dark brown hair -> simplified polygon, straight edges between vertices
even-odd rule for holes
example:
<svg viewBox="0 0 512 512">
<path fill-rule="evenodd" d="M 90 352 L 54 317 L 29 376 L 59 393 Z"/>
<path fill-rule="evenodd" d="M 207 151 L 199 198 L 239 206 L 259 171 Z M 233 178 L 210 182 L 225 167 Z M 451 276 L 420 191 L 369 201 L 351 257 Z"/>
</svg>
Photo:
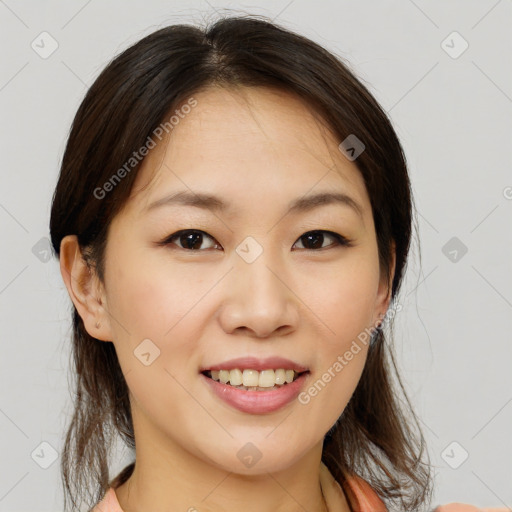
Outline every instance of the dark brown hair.
<svg viewBox="0 0 512 512">
<path fill-rule="evenodd" d="M 377 239 L 381 270 L 390 276 L 391 243 L 396 245 L 396 266 L 391 285 L 392 298 L 396 301 L 406 264 L 411 240 L 413 201 L 404 153 L 390 120 L 369 91 L 342 60 L 317 44 L 260 16 L 240 15 L 221 18 L 205 28 L 179 24 L 157 30 L 124 51 L 109 63 L 89 89 L 75 116 L 65 150 L 51 209 L 50 230 L 53 249 L 58 258 L 63 236 L 76 234 L 87 264 L 94 268 L 100 280 L 104 281 L 104 257 L 109 225 L 129 197 L 140 163 L 136 163 L 101 200 L 94 191 L 104 186 L 172 113 L 194 95 L 210 86 L 233 87 L 267 86 L 295 94 L 321 118 L 340 142 L 353 133 L 364 143 L 365 149 L 354 162 L 363 177 L 371 203 Z M 336 479 L 341 483 L 345 473 L 356 473 L 368 481 L 392 510 L 417 511 L 430 505 L 431 493 L 430 465 L 421 461 L 425 451 L 424 438 L 401 381 L 383 329 L 378 329 L 372 338 L 362 376 L 344 412 L 325 437 L 322 459 Z M 67 433 L 61 463 L 66 505 L 70 499 L 70 510 L 77 510 L 85 498 L 90 507 L 101 499 L 110 484 L 117 486 L 128 479 L 134 467 L 133 462 L 111 483 L 109 472 L 110 450 L 118 435 L 133 450 L 135 443 L 127 386 L 112 343 L 100 342 L 88 334 L 76 309 L 72 306 L 73 321 L 72 352 L 75 370 L 74 414 Z"/>
</svg>

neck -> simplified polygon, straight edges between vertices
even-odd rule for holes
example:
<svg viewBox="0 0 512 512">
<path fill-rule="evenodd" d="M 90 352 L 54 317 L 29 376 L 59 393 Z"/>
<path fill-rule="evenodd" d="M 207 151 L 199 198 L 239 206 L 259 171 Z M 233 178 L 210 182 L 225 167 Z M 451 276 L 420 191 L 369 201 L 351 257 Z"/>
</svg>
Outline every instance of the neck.
<svg viewBox="0 0 512 512">
<path fill-rule="evenodd" d="M 259 474 L 245 475 L 227 471 L 208 463 L 177 445 L 168 446 L 163 450 L 159 440 L 153 437 L 153 442 L 138 443 L 136 449 L 136 464 L 133 472 L 129 479 L 115 490 L 120 505 L 124 512 L 141 512 L 147 510 L 158 512 L 173 510 L 212 512 L 243 510 L 247 512 L 259 512 L 263 510 L 273 510 L 279 512 L 295 512 L 299 510 L 307 510 L 311 512 L 329 512 L 320 486 L 321 443 L 291 466 L 283 470 Z"/>
</svg>

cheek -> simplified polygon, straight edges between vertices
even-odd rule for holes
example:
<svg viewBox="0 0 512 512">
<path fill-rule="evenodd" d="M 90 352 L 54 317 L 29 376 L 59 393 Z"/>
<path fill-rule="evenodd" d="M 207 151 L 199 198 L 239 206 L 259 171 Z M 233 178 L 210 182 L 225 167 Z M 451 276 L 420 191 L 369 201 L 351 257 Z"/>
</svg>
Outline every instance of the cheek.
<svg viewBox="0 0 512 512">
<path fill-rule="evenodd" d="M 180 401 L 186 399 L 183 389 L 178 383 L 185 382 L 191 371 L 195 346 L 189 340 L 194 337 L 194 313 L 196 308 L 192 308 L 208 288 L 208 282 L 204 284 L 202 293 L 181 275 L 169 272 L 155 265 L 138 265 L 127 260 L 119 261 L 119 266 L 112 273 L 111 301 L 116 352 L 132 395 L 139 408 L 151 416 L 162 407 L 166 415 L 178 410 Z M 147 352 L 149 355 L 146 360 L 149 364 L 144 364 L 144 356 Z"/>
<path fill-rule="evenodd" d="M 317 417 L 324 428 L 329 428 L 341 415 L 356 388 L 365 365 L 371 333 L 372 322 L 379 275 L 375 260 L 363 254 L 354 255 L 344 260 L 342 264 L 330 269 L 327 275 L 310 275 L 302 293 L 309 289 L 307 304 L 319 319 L 323 335 L 316 354 L 317 362 L 317 371 L 314 380 L 306 390 L 301 403 L 310 408 L 308 417 Z M 322 286 L 312 285 L 321 282 Z"/>
<path fill-rule="evenodd" d="M 336 343 L 329 346 L 325 345 L 321 360 L 317 366 L 315 374 L 298 398 L 299 403 L 304 407 L 304 414 L 314 431 L 327 432 L 334 424 L 342 414 L 350 400 L 359 382 L 366 360 L 368 345 L 354 340 L 349 336 L 339 336 Z"/>
<path fill-rule="evenodd" d="M 370 328 L 374 313 L 376 296 L 378 285 L 378 275 L 373 266 L 373 262 L 365 261 L 363 257 L 359 259 L 355 258 L 335 268 L 329 270 L 328 275 L 312 275 L 302 289 L 301 295 L 307 298 L 305 302 L 317 316 L 325 327 L 326 341 L 331 342 L 338 348 L 345 345 L 358 336 L 366 328 Z"/>
<path fill-rule="evenodd" d="M 166 390 L 166 396 L 182 397 L 183 389 L 177 383 L 173 376 L 180 382 L 184 382 L 196 371 L 197 345 L 194 341 L 200 337 L 201 323 L 204 313 L 205 297 L 216 280 L 198 277 L 197 271 L 192 275 L 182 271 L 178 272 L 167 265 L 136 265 L 126 260 L 119 260 L 119 267 L 112 270 L 113 286 L 111 290 L 114 339 L 117 354 L 124 373 L 133 383 L 132 391 L 135 398 L 149 408 L 157 406 L 160 399 L 158 390 Z M 150 359 L 156 358 L 149 366 L 144 366 L 136 356 L 150 351 Z M 141 371 L 145 376 L 143 380 L 139 379 Z M 172 402 L 166 405 L 173 408 Z"/>
<path fill-rule="evenodd" d="M 328 412 L 328 418 L 329 428 L 333 425 L 343 412 L 351 398 L 359 382 L 366 360 L 367 348 L 364 344 L 360 343 L 357 345 L 352 345 L 353 348 L 336 355 L 336 359 L 327 366 L 320 380 L 325 381 L 326 389 L 321 393 L 325 393 L 324 409 Z"/>
<path fill-rule="evenodd" d="M 114 324 L 123 324 L 124 330 L 118 325 L 114 325 L 117 334 L 125 338 L 128 333 L 138 336 L 158 339 L 162 341 L 169 336 L 171 331 L 189 314 L 207 291 L 211 284 L 202 280 L 194 283 L 191 277 L 182 272 L 178 272 L 168 265 L 155 264 L 148 261 L 124 258 L 119 260 L 119 264 L 111 269 L 111 273 L 108 299 L 110 311 L 115 318 Z"/>
</svg>

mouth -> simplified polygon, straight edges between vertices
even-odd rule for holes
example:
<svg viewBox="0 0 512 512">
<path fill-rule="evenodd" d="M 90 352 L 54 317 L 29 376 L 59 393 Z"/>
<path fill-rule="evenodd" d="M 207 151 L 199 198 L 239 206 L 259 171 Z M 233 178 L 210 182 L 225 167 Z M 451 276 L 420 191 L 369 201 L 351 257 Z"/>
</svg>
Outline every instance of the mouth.
<svg viewBox="0 0 512 512">
<path fill-rule="evenodd" d="M 246 369 L 242 370 L 237 368 L 230 370 L 206 370 L 201 372 L 202 375 L 212 380 L 239 390 L 250 391 L 269 391 L 290 385 L 303 375 L 311 373 L 307 370 L 305 371 L 288 369 L 269 369 L 260 371 L 252 369 Z"/>
<path fill-rule="evenodd" d="M 214 398 L 243 413 L 261 415 L 274 413 L 287 406 L 291 406 L 307 384 L 310 370 L 300 371 L 279 369 L 258 371 L 251 369 L 240 370 L 204 370 L 199 373 L 201 379 L 206 385 Z"/>
</svg>

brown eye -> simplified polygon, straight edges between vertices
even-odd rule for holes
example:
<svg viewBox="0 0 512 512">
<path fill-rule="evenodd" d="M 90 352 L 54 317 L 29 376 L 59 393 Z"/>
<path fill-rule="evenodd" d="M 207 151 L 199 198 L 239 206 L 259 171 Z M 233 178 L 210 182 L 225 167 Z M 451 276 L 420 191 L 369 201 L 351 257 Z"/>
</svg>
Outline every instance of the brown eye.
<svg viewBox="0 0 512 512">
<path fill-rule="evenodd" d="M 168 246 L 177 246 L 177 248 L 192 252 L 199 252 L 221 246 L 215 239 L 203 231 L 199 230 L 189 230 L 177 231 L 160 242 L 159 245 Z M 337 247 L 342 246 L 351 246 L 351 241 L 343 236 L 336 233 L 324 230 L 314 230 L 303 234 L 294 245 L 301 242 L 303 246 L 298 249 L 311 250 L 317 250 Z M 207 237 L 213 242 L 206 248 L 201 248 Z M 327 245 L 323 245 L 329 238 L 335 242 Z"/>
<path fill-rule="evenodd" d="M 324 230 L 314 230 L 316 231 L 311 231 L 304 234 L 298 239 L 299 241 L 304 240 L 303 245 L 307 246 L 302 249 L 311 250 L 324 249 L 329 247 L 344 246 L 350 246 L 350 241 L 344 237 L 336 233 Z M 335 240 L 334 244 L 330 244 L 326 246 L 323 245 L 326 237 L 325 234 L 327 234 L 327 237 Z"/>
<path fill-rule="evenodd" d="M 197 230 L 181 230 L 166 238 L 161 244 L 162 245 L 178 245 L 178 248 L 191 251 L 195 251 L 197 252 L 205 249 L 200 249 L 205 237 L 213 240 L 215 239 L 203 231 Z M 178 244 L 174 244 L 174 240 L 177 240 Z M 215 247 L 215 244 L 214 244 L 207 248 Z"/>
</svg>

